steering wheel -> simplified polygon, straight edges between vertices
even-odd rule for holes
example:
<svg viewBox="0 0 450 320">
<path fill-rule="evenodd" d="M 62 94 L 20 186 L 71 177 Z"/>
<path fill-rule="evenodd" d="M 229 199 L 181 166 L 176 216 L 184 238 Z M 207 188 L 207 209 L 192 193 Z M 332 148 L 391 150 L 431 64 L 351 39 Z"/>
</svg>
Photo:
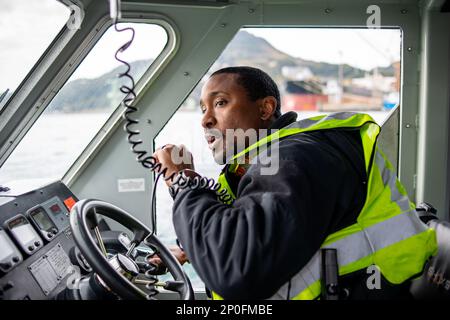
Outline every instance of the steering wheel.
<svg viewBox="0 0 450 320">
<path fill-rule="evenodd" d="M 73 236 L 76 244 L 83 255 L 90 265 L 106 286 L 123 299 L 150 299 L 153 297 L 146 293 L 137 286 L 133 281 L 139 272 L 139 269 L 130 255 L 133 248 L 143 242 L 148 245 L 157 249 L 159 256 L 168 269 L 174 279 L 170 290 L 176 291 L 182 300 L 194 300 L 193 290 L 189 279 L 183 270 L 180 264 L 167 247 L 158 240 L 145 225 L 123 210 L 109 203 L 103 201 L 92 199 L 86 199 L 76 203 L 71 210 L 70 215 L 70 223 Z M 131 243 L 131 248 L 126 255 L 120 253 L 111 257 L 107 257 L 102 242 L 98 229 L 98 225 L 97 214 L 101 214 L 114 220 L 131 230 L 134 234 Z M 98 246 L 94 239 L 93 232 L 97 235 Z"/>
</svg>

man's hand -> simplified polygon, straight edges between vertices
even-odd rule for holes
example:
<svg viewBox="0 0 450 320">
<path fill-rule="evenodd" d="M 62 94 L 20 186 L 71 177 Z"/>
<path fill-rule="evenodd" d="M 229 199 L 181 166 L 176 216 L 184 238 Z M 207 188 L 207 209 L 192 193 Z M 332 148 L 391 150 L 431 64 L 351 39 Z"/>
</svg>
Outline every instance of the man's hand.
<svg viewBox="0 0 450 320">
<path fill-rule="evenodd" d="M 174 255 L 181 265 L 182 265 L 188 261 L 187 257 L 185 253 L 179 246 L 175 245 L 171 246 L 168 246 L 169 250 Z M 148 262 L 157 266 L 158 266 L 163 263 L 159 256 L 155 255 L 148 260 Z"/>
<path fill-rule="evenodd" d="M 193 157 L 191 153 L 187 149 L 184 145 L 177 146 L 171 144 L 167 144 L 161 148 L 157 149 L 153 155 L 156 159 L 158 163 L 162 164 L 161 170 L 167 169 L 166 178 L 171 176 L 172 174 L 176 174 L 182 170 L 187 169 L 194 170 Z M 166 183 L 169 188 L 172 184 L 172 181 L 166 179 Z"/>
</svg>

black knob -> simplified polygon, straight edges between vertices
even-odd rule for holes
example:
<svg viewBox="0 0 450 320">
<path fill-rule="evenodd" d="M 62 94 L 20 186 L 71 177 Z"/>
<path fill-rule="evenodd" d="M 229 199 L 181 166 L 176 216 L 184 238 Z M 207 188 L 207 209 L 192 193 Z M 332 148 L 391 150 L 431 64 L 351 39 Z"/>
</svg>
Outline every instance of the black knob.
<svg viewBox="0 0 450 320">
<path fill-rule="evenodd" d="M 3 262 L 5 263 L 0 263 L 0 267 L 5 270 L 7 270 L 11 268 L 12 266 L 10 262 Z"/>
<path fill-rule="evenodd" d="M 35 247 L 34 249 L 34 246 L 30 245 L 28 248 L 29 251 L 34 251 Z"/>
<path fill-rule="evenodd" d="M 53 237 L 53 233 L 48 232 L 47 235 L 47 236 L 49 239 Z"/>
<path fill-rule="evenodd" d="M 58 232 L 59 231 L 55 228 L 51 228 L 53 229 L 51 230 L 54 235 L 56 235 Z"/>
<path fill-rule="evenodd" d="M 14 263 L 18 263 L 20 260 L 21 259 L 17 256 L 14 256 L 12 259 L 12 260 Z"/>
<path fill-rule="evenodd" d="M 6 291 L 11 289 L 14 288 L 14 283 L 12 281 L 8 281 L 3 287 L 3 291 Z"/>
<path fill-rule="evenodd" d="M 40 241 L 35 241 L 34 244 L 37 248 L 38 247 L 41 245 Z"/>
</svg>

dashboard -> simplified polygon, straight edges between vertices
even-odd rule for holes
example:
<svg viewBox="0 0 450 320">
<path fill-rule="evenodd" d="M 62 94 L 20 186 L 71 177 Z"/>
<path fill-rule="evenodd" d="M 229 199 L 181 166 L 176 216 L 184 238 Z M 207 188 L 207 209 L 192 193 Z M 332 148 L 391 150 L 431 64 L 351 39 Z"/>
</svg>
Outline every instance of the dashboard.
<svg viewBox="0 0 450 320">
<path fill-rule="evenodd" d="M 69 220 L 69 211 L 78 200 L 74 194 L 61 182 L 55 182 L 44 187 L 18 196 L 1 196 L 0 201 L 0 300 L 34 300 L 53 299 L 66 288 L 71 279 L 71 275 L 78 269 L 85 273 L 91 271 L 88 264 L 76 247 L 72 237 Z"/>
</svg>

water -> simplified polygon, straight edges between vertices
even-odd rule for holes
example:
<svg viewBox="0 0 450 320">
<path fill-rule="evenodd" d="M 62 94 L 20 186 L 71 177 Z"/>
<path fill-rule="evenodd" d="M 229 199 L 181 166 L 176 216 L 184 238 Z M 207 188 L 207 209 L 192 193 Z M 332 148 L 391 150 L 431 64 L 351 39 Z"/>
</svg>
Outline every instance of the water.
<svg viewBox="0 0 450 320">
<path fill-rule="evenodd" d="M 37 180 L 47 182 L 61 178 L 67 170 L 76 159 L 98 131 L 100 127 L 108 118 L 109 114 L 101 113 L 83 113 L 79 114 L 75 113 L 67 114 L 55 113 L 57 114 L 46 114 L 39 118 L 6 162 L 0 169 L 0 183 L 7 185 L 10 181 L 16 181 L 21 180 L 25 182 Z"/>
</svg>

